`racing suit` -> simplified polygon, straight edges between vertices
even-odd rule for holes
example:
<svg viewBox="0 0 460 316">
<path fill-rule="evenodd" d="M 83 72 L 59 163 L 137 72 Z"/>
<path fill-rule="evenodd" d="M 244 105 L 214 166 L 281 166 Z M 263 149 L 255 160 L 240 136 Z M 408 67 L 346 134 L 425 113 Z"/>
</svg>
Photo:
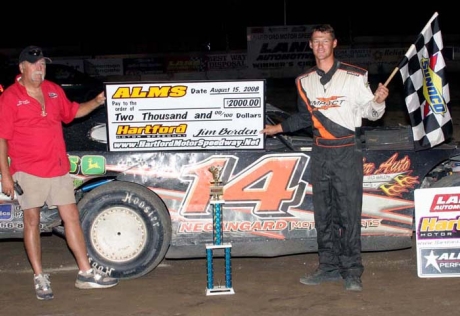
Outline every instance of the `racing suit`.
<svg viewBox="0 0 460 316">
<path fill-rule="evenodd" d="M 364 270 L 361 258 L 361 224 L 363 181 L 363 158 L 359 133 L 363 118 L 375 121 L 383 116 L 385 109 L 385 102 L 377 103 L 373 101 L 374 96 L 368 84 L 367 70 L 335 60 L 330 72 L 325 73 L 315 66 L 304 74 L 296 78 L 296 84 L 298 96 L 297 113 L 292 115 L 281 124 L 284 132 L 291 132 L 303 128 L 312 128 L 314 141 L 312 151 L 311 177 L 315 226 L 317 233 L 317 239 L 320 270 L 329 271 L 338 270 L 344 279 L 351 275 L 361 277 Z"/>
</svg>

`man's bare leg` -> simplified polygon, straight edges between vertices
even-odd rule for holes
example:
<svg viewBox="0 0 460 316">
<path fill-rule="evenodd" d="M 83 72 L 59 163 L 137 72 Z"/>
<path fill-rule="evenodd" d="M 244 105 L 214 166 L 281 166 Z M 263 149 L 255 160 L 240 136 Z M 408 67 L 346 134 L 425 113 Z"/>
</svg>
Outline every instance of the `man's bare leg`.
<svg viewBox="0 0 460 316">
<path fill-rule="evenodd" d="M 58 207 L 61 217 L 64 223 L 66 240 L 69 247 L 73 253 L 77 261 L 77 264 L 80 270 L 76 278 L 75 286 L 80 289 L 105 288 L 113 287 L 118 284 L 118 279 L 100 274 L 97 270 L 91 269 L 87 255 L 87 249 L 80 221 L 79 212 L 76 204 L 70 204 L 66 205 L 62 205 Z"/>
<path fill-rule="evenodd" d="M 67 243 L 73 254 L 77 262 L 78 267 L 82 271 L 87 271 L 91 269 L 87 255 L 87 250 L 86 245 L 81 227 L 79 213 L 78 209 L 76 204 L 69 204 L 67 205 L 60 205 L 58 208 L 60 216 L 64 223 L 65 232 L 65 236 Z"/>
<path fill-rule="evenodd" d="M 33 270 L 34 274 L 37 275 L 42 273 L 42 263 L 41 246 L 39 226 L 40 220 L 40 208 L 34 208 L 30 209 L 27 209 L 23 211 L 24 216 L 23 220 L 24 224 L 24 243 L 26 251 L 28 258 Z"/>
<path fill-rule="evenodd" d="M 23 238 L 26 252 L 34 273 L 34 284 L 36 295 L 39 300 L 49 300 L 54 298 L 50 283 L 48 274 L 43 274 L 42 263 L 41 243 L 40 236 L 40 230 L 39 226 L 40 222 L 40 208 L 29 209 L 23 210 L 24 234 Z"/>
</svg>

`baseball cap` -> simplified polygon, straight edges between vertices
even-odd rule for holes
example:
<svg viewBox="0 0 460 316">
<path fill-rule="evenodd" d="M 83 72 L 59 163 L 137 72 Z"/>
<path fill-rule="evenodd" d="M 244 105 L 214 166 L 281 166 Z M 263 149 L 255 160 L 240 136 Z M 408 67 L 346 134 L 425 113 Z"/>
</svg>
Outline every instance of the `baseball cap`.
<svg viewBox="0 0 460 316">
<path fill-rule="evenodd" d="M 44 57 L 43 52 L 41 48 L 37 46 L 28 46 L 22 50 L 19 56 L 19 63 L 24 62 L 22 61 L 27 61 L 31 63 L 34 63 L 43 58 L 45 58 L 47 62 L 51 62 L 51 59 L 47 57 Z"/>
</svg>

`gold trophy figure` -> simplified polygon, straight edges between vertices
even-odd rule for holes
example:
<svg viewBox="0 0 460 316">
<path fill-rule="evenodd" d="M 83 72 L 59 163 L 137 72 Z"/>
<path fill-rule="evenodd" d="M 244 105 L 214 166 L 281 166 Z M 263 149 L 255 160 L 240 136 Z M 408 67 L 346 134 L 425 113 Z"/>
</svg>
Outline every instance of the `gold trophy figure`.
<svg viewBox="0 0 460 316">
<path fill-rule="evenodd" d="M 223 187 L 222 182 L 220 179 L 222 171 L 222 166 L 211 166 L 208 170 L 210 171 L 213 177 L 213 181 L 211 183 L 210 190 L 210 194 L 212 198 L 212 200 L 220 200 L 223 194 Z"/>
</svg>

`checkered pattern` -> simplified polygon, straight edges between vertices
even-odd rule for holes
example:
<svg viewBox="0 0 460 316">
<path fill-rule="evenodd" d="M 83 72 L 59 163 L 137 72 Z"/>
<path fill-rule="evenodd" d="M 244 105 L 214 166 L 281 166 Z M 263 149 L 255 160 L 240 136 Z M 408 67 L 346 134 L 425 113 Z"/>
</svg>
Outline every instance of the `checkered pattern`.
<svg viewBox="0 0 460 316">
<path fill-rule="evenodd" d="M 441 32 L 438 22 L 438 13 L 436 12 L 418 36 L 414 44 L 411 45 L 398 67 L 403 80 L 404 88 L 405 100 L 408 110 L 413 132 L 415 150 L 421 150 L 430 148 L 442 143 L 452 137 L 453 129 L 453 125 L 448 106 L 450 100 L 449 87 L 446 78 L 446 65 L 442 54 L 443 44 Z"/>
</svg>

